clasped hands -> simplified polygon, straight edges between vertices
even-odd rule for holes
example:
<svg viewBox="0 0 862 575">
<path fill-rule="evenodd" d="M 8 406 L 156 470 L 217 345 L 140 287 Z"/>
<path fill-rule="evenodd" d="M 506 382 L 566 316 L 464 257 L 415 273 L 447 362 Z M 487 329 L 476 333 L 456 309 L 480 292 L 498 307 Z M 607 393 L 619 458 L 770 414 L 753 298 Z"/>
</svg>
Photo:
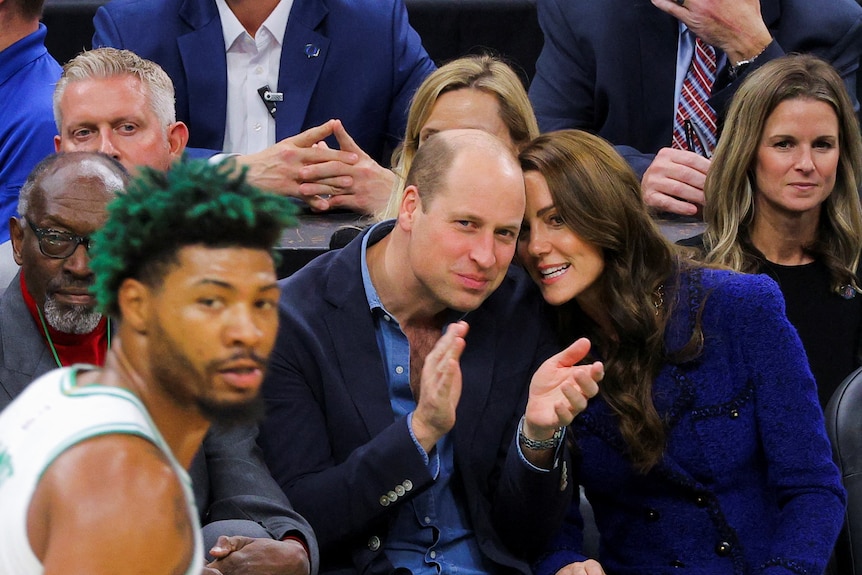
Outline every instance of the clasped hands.
<svg viewBox="0 0 862 575">
<path fill-rule="evenodd" d="M 283 140 L 258 153 L 237 156 L 235 160 L 239 166 L 247 166 L 249 182 L 267 191 L 298 198 L 304 201 L 315 211 L 325 211 L 337 208 L 346 208 L 360 213 L 371 214 L 385 206 L 395 182 L 395 175 L 389 170 L 379 165 L 357 145 L 345 129 L 340 120 L 330 120 L 325 123 Z M 331 149 L 324 142 L 325 138 L 334 135 L 341 149 Z"/>
<path fill-rule="evenodd" d="M 220 536 L 210 553 L 215 559 L 204 567 L 202 575 L 308 575 L 310 571 L 308 554 L 300 542 L 292 539 L 278 540 L 237 536 Z"/>
</svg>

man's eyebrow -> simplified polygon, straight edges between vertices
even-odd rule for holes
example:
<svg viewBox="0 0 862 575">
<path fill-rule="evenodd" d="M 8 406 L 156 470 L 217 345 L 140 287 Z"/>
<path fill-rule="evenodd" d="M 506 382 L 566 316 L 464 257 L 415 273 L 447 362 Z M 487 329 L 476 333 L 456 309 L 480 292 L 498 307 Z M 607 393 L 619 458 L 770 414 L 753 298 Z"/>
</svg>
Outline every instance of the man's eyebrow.
<svg viewBox="0 0 862 575">
<path fill-rule="evenodd" d="M 204 278 L 195 283 L 195 285 L 211 285 L 233 291 L 238 291 L 235 285 L 226 281 L 213 278 Z M 258 287 L 257 290 L 261 292 L 279 288 L 277 282 L 272 282 Z"/>
</svg>

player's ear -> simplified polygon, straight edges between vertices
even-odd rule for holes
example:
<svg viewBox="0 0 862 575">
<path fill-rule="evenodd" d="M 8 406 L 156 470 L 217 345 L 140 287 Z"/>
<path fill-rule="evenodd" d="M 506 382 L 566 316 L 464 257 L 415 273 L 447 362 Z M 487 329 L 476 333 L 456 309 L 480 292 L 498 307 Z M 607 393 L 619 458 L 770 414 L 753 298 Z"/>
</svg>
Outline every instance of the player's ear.
<svg viewBox="0 0 862 575">
<path fill-rule="evenodd" d="M 150 287 L 133 278 L 127 278 L 121 283 L 118 293 L 117 300 L 122 322 L 128 325 L 136 332 L 142 334 L 146 334 L 150 314 L 152 295 Z"/>
</svg>

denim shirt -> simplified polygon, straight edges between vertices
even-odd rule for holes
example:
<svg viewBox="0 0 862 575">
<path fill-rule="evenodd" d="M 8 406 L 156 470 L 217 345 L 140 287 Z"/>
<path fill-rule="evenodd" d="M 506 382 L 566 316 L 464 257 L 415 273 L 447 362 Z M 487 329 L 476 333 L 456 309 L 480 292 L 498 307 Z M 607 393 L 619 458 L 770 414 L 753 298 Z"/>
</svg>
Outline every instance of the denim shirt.
<svg viewBox="0 0 862 575">
<path fill-rule="evenodd" d="M 385 555 L 395 567 L 409 569 L 413 574 L 462 573 L 487 573 L 491 570 L 482 557 L 466 509 L 465 499 L 459 491 L 461 486 L 456 476 L 452 435 L 447 433 L 430 453 L 426 452 L 413 435 L 414 441 L 435 480 L 429 489 L 401 504 L 384 544 Z M 411 436 L 413 432 L 410 424 L 416 405 L 410 386 L 409 343 L 397 320 L 383 306 L 369 275 L 366 258 L 367 247 L 382 238 L 389 227 L 380 228 L 380 223 L 364 237 L 361 258 L 362 279 L 369 307 L 374 318 L 376 337 L 386 371 L 391 405 L 395 418 L 407 417 Z M 454 312 L 451 321 L 462 319 Z"/>
</svg>

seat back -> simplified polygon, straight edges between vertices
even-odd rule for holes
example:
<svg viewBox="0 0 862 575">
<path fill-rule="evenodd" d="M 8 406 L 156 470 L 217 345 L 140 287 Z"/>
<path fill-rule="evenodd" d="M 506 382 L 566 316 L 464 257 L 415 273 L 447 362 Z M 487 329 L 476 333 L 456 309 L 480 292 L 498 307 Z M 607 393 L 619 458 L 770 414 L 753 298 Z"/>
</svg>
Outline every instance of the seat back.
<svg viewBox="0 0 862 575">
<path fill-rule="evenodd" d="M 834 459 L 839 468 L 848 497 L 847 509 L 844 526 L 838 540 L 833 558 L 836 573 L 844 575 L 862 575 L 862 366 L 848 376 L 838 388 L 826 406 L 825 415 L 827 430 L 832 446 Z"/>
</svg>

